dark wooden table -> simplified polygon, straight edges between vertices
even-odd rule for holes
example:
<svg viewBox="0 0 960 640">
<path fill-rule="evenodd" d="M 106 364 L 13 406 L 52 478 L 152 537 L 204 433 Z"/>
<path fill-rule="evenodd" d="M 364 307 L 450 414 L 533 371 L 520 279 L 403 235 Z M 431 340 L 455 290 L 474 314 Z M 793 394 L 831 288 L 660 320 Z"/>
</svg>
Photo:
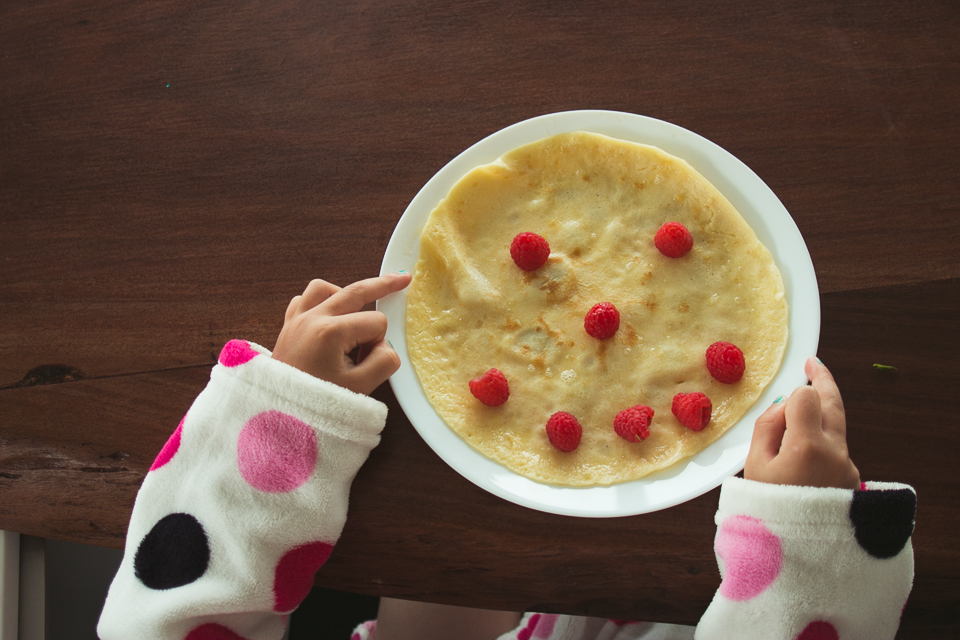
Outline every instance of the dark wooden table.
<svg viewBox="0 0 960 640">
<path fill-rule="evenodd" d="M 866 479 L 907 481 L 917 489 L 916 582 L 899 637 L 942 638 L 960 631 L 960 524 L 958 390 L 960 386 L 960 194 L 960 5 L 950 2 L 652 2 L 383 2 L 10 0 L 0 7 L 0 529 L 120 548 L 136 491 L 151 461 L 206 380 L 221 345 L 237 336 L 272 347 L 287 300 L 318 275 L 340 284 L 376 274 L 392 228 L 417 190 L 454 155 L 503 126 L 543 113 L 584 108 L 623 110 L 664 119 L 706 136 L 742 159 L 777 192 L 805 236 L 820 281 L 823 315 L 820 357 L 834 372 L 847 401 L 851 454 Z M 382 441 L 354 483 L 350 516 L 337 551 L 316 579 L 324 587 L 448 603 L 695 623 L 720 582 L 712 549 L 717 492 L 651 515 L 603 520 L 557 517 L 514 506 L 478 489 L 444 464 L 419 438 L 385 384 L 374 394 L 392 409 Z M 896 366 L 896 372 L 875 370 L 874 362 Z"/>
</svg>

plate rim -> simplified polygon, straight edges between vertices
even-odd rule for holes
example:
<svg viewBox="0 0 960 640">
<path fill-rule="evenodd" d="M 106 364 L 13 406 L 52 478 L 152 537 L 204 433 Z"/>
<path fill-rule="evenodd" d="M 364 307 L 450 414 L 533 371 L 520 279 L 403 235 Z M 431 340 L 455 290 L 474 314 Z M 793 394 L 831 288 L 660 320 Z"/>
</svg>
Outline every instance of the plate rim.
<svg viewBox="0 0 960 640">
<path fill-rule="evenodd" d="M 517 474 L 480 453 L 449 428 L 428 401 L 406 351 L 406 290 L 378 300 L 377 308 L 388 316 L 387 338 L 401 357 L 401 369 L 390 378 L 391 387 L 407 418 L 432 450 L 459 474 L 486 491 L 515 504 L 556 515 L 595 518 L 632 516 L 672 507 L 709 492 L 743 468 L 755 419 L 777 395 L 786 395 L 807 382 L 801 363 L 817 352 L 820 330 L 820 303 L 819 288 L 809 251 L 793 218 L 769 186 L 743 162 L 717 144 L 678 125 L 640 114 L 602 110 L 576 110 L 550 113 L 523 120 L 489 134 L 451 159 L 420 188 L 396 224 L 382 260 L 380 275 L 416 266 L 421 231 L 431 212 L 461 177 L 476 167 L 494 161 L 512 149 L 562 132 L 585 131 L 657 147 L 684 160 L 716 186 L 742 215 L 774 257 L 783 278 L 788 305 L 788 341 L 779 371 L 747 413 L 717 440 L 702 451 L 643 478 L 618 484 L 569 487 L 538 482 Z M 795 310 L 802 298 L 804 315 L 802 325 Z M 789 270 L 780 260 L 790 254 Z M 681 485 L 693 482 L 685 491 Z M 656 491 L 663 497 L 649 496 Z"/>
</svg>

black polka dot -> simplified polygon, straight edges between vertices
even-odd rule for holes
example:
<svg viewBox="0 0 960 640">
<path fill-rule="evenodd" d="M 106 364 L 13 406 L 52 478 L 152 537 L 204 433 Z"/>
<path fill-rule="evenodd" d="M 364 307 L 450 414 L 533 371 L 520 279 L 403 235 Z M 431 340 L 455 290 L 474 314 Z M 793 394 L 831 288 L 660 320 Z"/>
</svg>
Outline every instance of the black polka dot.
<svg viewBox="0 0 960 640">
<path fill-rule="evenodd" d="M 882 559 L 894 557 L 903 549 L 913 531 L 916 506 L 916 495 L 910 489 L 855 491 L 849 514 L 855 531 L 855 536 L 860 546 L 872 556 Z"/>
<path fill-rule="evenodd" d="M 147 587 L 158 590 L 169 589 L 189 584 L 202 576 L 207 568 L 210 554 L 207 537 L 201 524 L 193 516 L 182 513 L 173 513 L 162 518 L 141 541 L 134 558 L 135 576 Z"/>
</svg>

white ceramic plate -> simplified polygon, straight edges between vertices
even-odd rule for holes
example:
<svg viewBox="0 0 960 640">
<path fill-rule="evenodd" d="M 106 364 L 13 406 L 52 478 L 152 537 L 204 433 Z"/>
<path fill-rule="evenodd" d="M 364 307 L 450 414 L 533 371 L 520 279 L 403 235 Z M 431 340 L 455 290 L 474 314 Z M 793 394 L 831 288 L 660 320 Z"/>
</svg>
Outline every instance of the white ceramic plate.
<svg viewBox="0 0 960 640">
<path fill-rule="evenodd" d="M 743 468 L 756 418 L 778 397 L 807 382 L 802 368 L 807 357 L 816 354 L 820 327 L 819 292 L 812 262 L 799 230 L 780 200 L 753 171 L 726 150 L 698 135 L 673 124 L 636 114 L 592 110 L 554 113 L 523 121 L 490 135 L 458 155 L 427 182 L 405 210 L 391 238 L 382 263 L 381 274 L 403 270 L 413 273 L 418 257 L 421 232 L 430 213 L 462 176 L 477 166 L 491 163 L 513 148 L 564 132 L 587 131 L 654 146 L 687 161 L 727 197 L 771 252 L 783 275 L 789 307 L 789 339 L 783 363 L 776 377 L 745 416 L 724 435 L 700 453 L 642 479 L 610 486 L 572 488 L 536 482 L 517 474 L 477 452 L 449 428 L 428 401 L 408 357 L 405 326 L 406 292 L 394 294 L 377 303 L 390 322 L 387 337 L 401 357 L 402 365 L 389 381 L 405 414 L 430 447 L 455 470 L 480 487 L 508 501 L 545 512 L 580 517 L 610 517 L 640 514 L 673 506 L 706 493 Z"/>
</svg>

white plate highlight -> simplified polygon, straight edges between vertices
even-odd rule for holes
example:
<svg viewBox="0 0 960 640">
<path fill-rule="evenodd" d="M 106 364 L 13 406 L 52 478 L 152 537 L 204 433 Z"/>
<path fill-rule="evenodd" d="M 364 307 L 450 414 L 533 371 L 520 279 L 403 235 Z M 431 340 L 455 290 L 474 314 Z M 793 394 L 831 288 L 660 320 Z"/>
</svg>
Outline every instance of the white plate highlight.
<svg viewBox="0 0 960 640">
<path fill-rule="evenodd" d="M 820 328 L 820 306 L 819 291 L 810 255 L 796 224 L 775 194 L 755 173 L 733 155 L 708 140 L 681 127 L 649 117 L 620 112 L 591 110 L 553 113 L 523 121 L 496 132 L 462 152 L 439 171 L 420 190 L 401 217 L 388 244 L 381 267 L 381 274 L 404 270 L 413 274 L 418 257 L 421 232 L 431 212 L 460 178 L 474 168 L 492 162 L 514 148 L 560 133 L 586 131 L 657 147 L 688 162 L 722 192 L 754 230 L 763 244 L 770 250 L 783 276 L 789 311 L 789 338 L 781 369 L 752 408 L 730 430 L 702 452 L 639 480 L 608 486 L 575 488 L 539 483 L 519 475 L 477 452 L 448 427 L 427 399 L 407 354 L 405 323 L 406 291 L 379 300 L 377 307 L 389 318 L 387 337 L 401 357 L 401 368 L 389 381 L 405 414 L 430 447 L 451 467 L 478 486 L 512 503 L 549 513 L 581 517 L 614 517 L 640 514 L 671 507 L 704 494 L 743 468 L 756 418 L 780 395 L 787 395 L 807 381 L 802 368 L 806 359 L 817 352 Z"/>
</svg>

